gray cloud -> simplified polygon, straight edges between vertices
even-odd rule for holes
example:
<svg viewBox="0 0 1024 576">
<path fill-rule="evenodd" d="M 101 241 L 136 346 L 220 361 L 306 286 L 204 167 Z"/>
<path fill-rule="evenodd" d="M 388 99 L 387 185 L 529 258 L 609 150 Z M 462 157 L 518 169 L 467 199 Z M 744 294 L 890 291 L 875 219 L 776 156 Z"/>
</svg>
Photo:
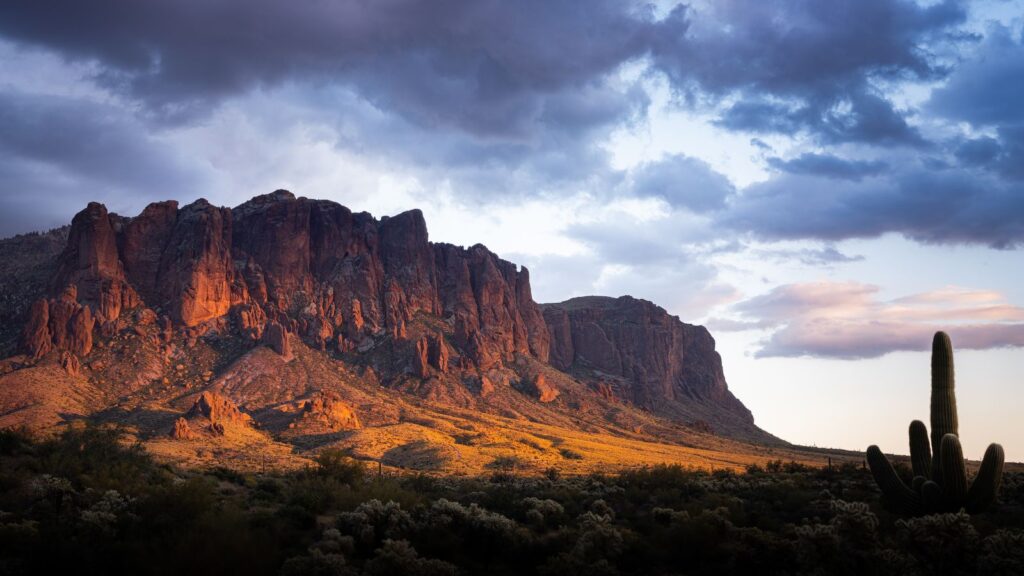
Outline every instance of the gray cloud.
<svg viewBox="0 0 1024 576">
<path fill-rule="evenodd" d="M 0 236 L 67 224 L 87 199 L 101 199 L 110 203 L 112 209 L 135 212 L 151 200 L 164 197 L 184 198 L 193 195 L 205 176 L 202 171 L 180 160 L 172 147 L 149 136 L 146 128 L 116 107 L 80 99 L 5 91 L 0 93 Z"/>
<path fill-rule="evenodd" d="M 814 238 L 828 240 L 876 237 L 889 232 L 897 232 L 916 241 L 949 244 L 964 243 L 983 244 L 998 248 L 1012 248 L 1024 242 L 1024 222 L 1016 215 L 1024 213 L 1024 190 L 1019 185 L 1001 180 L 987 173 L 960 168 L 941 170 L 933 166 L 904 166 L 887 179 L 871 178 L 861 182 L 802 175 L 783 174 L 745 189 L 721 217 L 722 225 L 769 240 Z"/>
<path fill-rule="evenodd" d="M 945 85 L 932 92 L 929 102 L 925 106 L 927 110 L 952 119 L 966 121 L 978 126 L 999 126 L 1024 124 L 1024 68 L 1024 41 L 1019 36 L 1015 38 L 1009 30 L 1002 26 L 996 25 L 989 28 L 984 40 L 973 54 L 953 72 Z"/>
<path fill-rule="evenodd" d="M 905 122 L 905 115 L 874 87 L 875 81 L 940 78 L 947 72 L 945 65 L 925 47 L 963 23 L 966 11 L 959 1 L 949 0 L 925 7 L 913 1 L 868 0 L 844 0 L 837 2 L 805 2 L 780 0 L 754 2 L 710 2 L 701 13 L 681 6 L 674 9 L 668 20 L 687 27 L 686 39 L 664 33 L 652 51 L 656 65 L 670 77 L 676 87 L 688 98 L 731 96 L 739 100 L 724 111 L 719 123 L 728 128 L 747 131 L 793 133 L 805 130 L 827 142 L 869 142 L 883 145 L 924 143 L 919 133 Z"/>
<path fill-rule="evenodd" d="M 696 213 L 702 213 L 723 208 L 728 197 L 735 193 L 735 188 L 726 177 L 712 169 L 707 163 L 695 158 L 679 155 L 673 155 L 640 166 L 631 171 L 633 182 L 632 193 L 642 197 L 655 197 L 662 198 L 672 206 L 678 208 L 684 208 Z"/>
<path fill-rule="evenodd" d="M 97 77 L 104 85 L 137 99 L 158 115 L 173 117 L 205 110 L 226 97 L 296 81 L 354 86 L 367 99 L 418 124 L 435 128 L 451 126 L 484 136 L 517 137 L 534 131 L 536 122 L 581 122 L 570 110 L 548 109 L 546 97 L 589 86 L 644 50 L 652 20 L 642 7 L 608 0 L 583 4 L 567 1 L 488 2 L 398 0 L 394 2 L 319 2 L 297 7 L 268 0 L 207 2 L 189 0 L 136 3 L 104 0 L 87 4 L 71 1 L 43 4 L 17 0 L 0 15 L 0 33 L 11 39 L 52 49 L 71 59 L 96 60 L 104 66 Z"/>
<path fill-rule="evenodd" d="M 855 180 L 860 180 L 866 176 L 877 175 L 888 168 L 888 164 L 879 160 L 848 160 L 829 154 L 803 153 L 795 158 L 787 160 L 775 157 L 767 158 L 768 164 L 775 169 L 792 174 L 814 175 L 840 179 Z"/>
</svg>

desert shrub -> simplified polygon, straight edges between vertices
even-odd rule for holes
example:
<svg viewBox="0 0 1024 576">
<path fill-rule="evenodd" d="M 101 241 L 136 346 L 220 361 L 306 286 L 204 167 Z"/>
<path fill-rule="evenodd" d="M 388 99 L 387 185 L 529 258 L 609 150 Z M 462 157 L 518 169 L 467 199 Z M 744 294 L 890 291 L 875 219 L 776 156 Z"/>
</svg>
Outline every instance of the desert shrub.
<svg viewBox="0 0 1024 576">
<path fill-rule="evenodd" d="M 978 572 L 982 574 L 995 575 L 1015 575 L 1024 574 L 1024 531 L 1018 530 L 999 530 L 984 539 L 978 562 Z"/>
<path fill-rule="evenodd" d="M 312 549 L 306 554 L 291 557 L 285 561 L 280 571 L 280 576 L 357 576 L 359 572 L 347 565 L 344 555 L 325 553 L 318 549 Z"/>
<path fill-rule="evenodd" d="M 975 564 L 981 538 L 971 521 L 970 516 L 963 512 L 938 514 L 896 521 L 897 537 L 904 550 L 916 559 L 927 574 L 948 574 L 969 573 Z"/>
<path fill-rule="evenodd" d="M 564 507 L 556 501 L 549 499 L 542 499 L 530 496 L 524 499 L 521 503 L 525 509 L 524 517 L 528 523 L 536 527 L 540 528 L 556 526 L 562 523 L 565 514 Z"/>
<path fill-rule="evenodd" d="M 70 480 L 78 489 L 91 488 L 103 491 L 111 489 L 131 494 L 143 491 L 153 484 L 165 482 L 167 478 L 139 444 L 125 445 L 126 434 L 121 428 L 87 425 L 70 427 L 55 438 L 41 443 L 38 447 L 40 465 L 43 472 Z"/>
<path fill-rule="evenodd" d="M 578 452 L 568 448 L 564 448 L 559 450 L 562 457 L 568 460 L 583 460 L 584 456 Z"/>
<path fill-rule="evenodd" d="M 293 556 L 285 561 L 280 572 L 281 576 L 356 576 L 359 572 L 347 564 L 346 556 L 354 553 L 354 542 L 350 536 L 343 536 L 336 528 L 329 528 L 322 533 L 321 539 L 309 547 L 305 554 Z"/>
<path fill-rule="evenodd" d="M 702 471 L 675 466 L 654 466 L 613 475 L 511 475 L 500 483 L 485 477 L 364 477 L 341 452 L 328 453 L 316 466 L 296 473 L 242 474 L 226 469 L 183 471 L 157 465 L 130 445 L 117 430 L 77 427 L 52 440 L 19 439 L 0 455 L 0 574 L 71 573 L 183 574 L 188 573 L 301 574 L 643 574 L 1015 574 L 1024 573 L 1024 475 L 1008 470 L 997 508 L 983 515 L 947 514 L 900 520 L 880 508 L 872 476 L 858 466 L 836 466 L 831 473 L 792 467 L 780 460 L 773 473 L 751 469 L 747 474 Z"/>
<path fill-rule="evenodd" d="M 450 563 L 435 559 L 421 558 L 409 542 L 402 540 L 388 540 L 365 565 L 365 573 L 369 576 L 454 576 L 457 572 L 456 567 Z"/>
<path fill-rule="evenodd" d="M 22 452 L 28 449 L 32 443 L 32 439 L 31 435 L 26 429 L 20 428 L 5 428 L 0 430 L 0 455 L 11 456 Z"/>
<path fill-rule="evenodd" d="M 366 469 L 364 464 L 351 458 L 343 451 L 336 449 L 327 449 L 320 452 L 315 459 L 317 467 L 315 471 L 319 475 L 329 477 L 345 484 L 354 485 L 363 481 L 366 476 Z"/>
<path fill-rule="evenodd" d="M 217 466 L 210 470 L 210 474 L 216 478 L 237 485 L 245 485 L 248 479 L 246 475 L 239 471 L 222 466 Z"/>
<path fill-rule="evenodd" d="M 358 506 L 354 511 L 340 514 L 337 519 L 337 526 L 342 533 L 351 536 L 360 550 L 367 552 L 377 548 L 385 540 L 402 539 L 411 533 L 415 526 L 412 516 L 401 507 L 398 503 L 389 501 L 385 503 L 378 500 L 371 500 Z"/>
<path fill-rule="evenodd" d="M 465 563 L 476 563 L 487 564 L 497 560 L 515 558 L 530 535 L 513 520 L 501 514 L 486 509 L 474 503 L 468 506 L 441 498 L 433 502 L 419 520 L 414 541 L 419 548 L 430 555 L 448 560 L 461 560 L 460 564 Z"/>
<path fill-rule="evenodd" d="M 521 459 L 515 456 L 499 456 L 492 461 L 488 466 L 491 469 L 504 472 L 511 472 L 522 466 L 523 463 Z"/>
</svg>

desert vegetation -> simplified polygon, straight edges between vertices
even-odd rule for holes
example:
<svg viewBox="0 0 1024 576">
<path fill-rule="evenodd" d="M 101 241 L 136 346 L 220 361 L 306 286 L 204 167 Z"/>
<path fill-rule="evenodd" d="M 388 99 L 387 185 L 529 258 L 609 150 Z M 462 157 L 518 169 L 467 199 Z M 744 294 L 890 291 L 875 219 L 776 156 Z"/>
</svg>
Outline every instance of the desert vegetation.
<svg viewBox="0 0 1024 576">
<path fill-rule="evenodd" d="M 242 473 L 226 469 L 186 470 L 157 463 L 139 447 L 127 443 L 117 428 L 71 427 L 58 437 L 41 440 L 11 429 L 0 433 L 0 573 L 267 574 L 700 574 L 1020 574 L 1024 570 L 1024 474 L 1008 470 L 997 503 L 988 512 L 972 516 L 960 511 L 905 518 L 883 509 L 870 472 L 854 462 L 819 469 L 779 460 L 741 472 L 692 470 L 676 466 L 656 466 L 613 475 L 564 475 L 553 469 L 543 474 L 519 475 L 508 466 L 497 466 L 490 474 L 467 478 L 381 475 L 337 451 L 321 452 L 314 465 L 289 473 Z M 893 470 L 909 482 L 913 471 L 899 462 Z"/>
</svg>

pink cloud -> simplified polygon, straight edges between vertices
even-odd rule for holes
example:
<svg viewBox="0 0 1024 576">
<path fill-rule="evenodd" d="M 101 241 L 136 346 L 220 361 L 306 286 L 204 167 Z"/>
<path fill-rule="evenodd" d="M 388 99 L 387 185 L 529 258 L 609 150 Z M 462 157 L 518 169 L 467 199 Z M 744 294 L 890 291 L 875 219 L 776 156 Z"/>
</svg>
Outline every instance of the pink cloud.
<svg viewBox="0 0 1024 576">
<path fill-rule="evenodd" d="M 994 291 L 949 287 L 890 300 L 878 299 L 878 286 L 849 282 L 815 282 L 779 286 L 768 293 L 737 304 L 734 308 L 742 318 L 730 320 L 713 320 L 710 324 L 726 329 L 768 329 L 772 331 L 757 352 L 758 357 L 787 357 L 810 356 L 853 359 L 876 357 L 895 351 L 915 351 L 929 349 L 932 334 L 937 330 L 946 330 L 960 349 L 987 349 L 1005 347 L 1024 347 L 1024 308 L 1008 303 L 1003 295 Z"/>
</svg>

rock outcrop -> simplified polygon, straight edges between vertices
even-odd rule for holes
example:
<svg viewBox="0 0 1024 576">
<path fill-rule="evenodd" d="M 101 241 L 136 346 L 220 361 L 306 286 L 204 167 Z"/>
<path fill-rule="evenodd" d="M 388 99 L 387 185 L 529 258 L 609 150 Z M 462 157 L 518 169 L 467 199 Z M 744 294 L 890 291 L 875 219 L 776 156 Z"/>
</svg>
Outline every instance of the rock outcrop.
<svg viewBox="0 0 1024 576">
<path fill-rule="evenodd" d="M 31 358 L 38 359 L 52 350 L 68 351 L 80 357 L 88 355 L 93 346 L 93 333 L 96 322 L 91 307 L 80 303 L 76 286 L 72 283 L 56 298 L 41 298 L 33 304 L 23 334 L 23 349 Z"/>
<path fill-rule="evenodd" d="M 549 383 L 543 373 L 537 373 L 532 379 L 527 388 L 535 395 L 536 399 L 542 403 L 549 403 L 557 399 L 560 393 L 554 386 Z"/>
<path fill-rule="evenodd" d="M 700 401 L 730 412 L 749 422 L 753 421 L 749 411 L 729 391 L 714 340 L 705 327 L 686 324 L 651 302 L 630 297 L 613 298 L 592 296 L 572 299 L 558 304 L 545 304 L 544 314 L 551 340 L 550 364 L 554 367 L 595 381 L 594 387 L 609 389 L 609 384 L 601 379 L 601 375 L 611 376 L 624 384 L 617 392 L 623 400 L 651 409 L 657 409 L 667 403 Z"/>
<path fill-rule="evenodd" d="M 178 440 L 194 440 L 197 436 L 196 434 L 192 429 L 187 419 L 183 417 L 179 417 L 175 422 L 170 434 L 171 437 Z"/>
<path fill-rule="evenodd" d="M 291 346 L 288 334 L 284 327 L 276 322 L 271 322 L 266 325 L 262 339 L 265 344 L 276 352 L 286 361 L 292 360 L 293 356 Z"/>
<path fill-rule="evenodd" d="M 333 430 L 352 430 L 361 428 L 361 424 L 354 410 L 336 393 L 320 390 L 302 404 L 300 424 L 315 424 Z"/>
<path fill-rule="evenodd" d="M 247 414 L 242 413 L 232 401 L 223 395 L 214 392 L 204 390 L 184 417 L 187 421 L 197 419 L 209 421 L 209 430 L 215 434 L 223 435 L 229 428 L 239 426 L 248 426 L 252 418 Z"/>
</svg>

